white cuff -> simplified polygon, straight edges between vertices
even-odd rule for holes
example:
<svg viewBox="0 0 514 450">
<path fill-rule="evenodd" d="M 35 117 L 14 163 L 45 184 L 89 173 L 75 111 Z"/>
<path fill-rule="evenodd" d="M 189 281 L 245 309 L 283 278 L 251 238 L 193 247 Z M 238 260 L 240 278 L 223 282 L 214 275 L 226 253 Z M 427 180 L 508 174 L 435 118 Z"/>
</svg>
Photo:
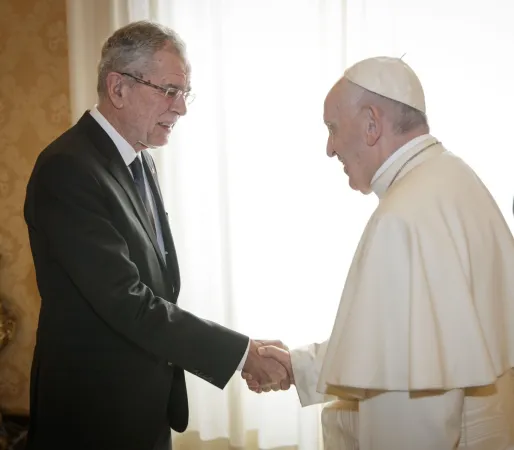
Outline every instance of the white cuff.
<svg viewBox="0 0 514 450">
<path fill-rule="evenodd" d="M 243 368 L 246 362 L 247 357 L 249 352 L 250 346 L 250 340 L 249 338 L 247 347 L 242 359 L 237 369 L 239 371 L 241 371 Z"/>
</svg>

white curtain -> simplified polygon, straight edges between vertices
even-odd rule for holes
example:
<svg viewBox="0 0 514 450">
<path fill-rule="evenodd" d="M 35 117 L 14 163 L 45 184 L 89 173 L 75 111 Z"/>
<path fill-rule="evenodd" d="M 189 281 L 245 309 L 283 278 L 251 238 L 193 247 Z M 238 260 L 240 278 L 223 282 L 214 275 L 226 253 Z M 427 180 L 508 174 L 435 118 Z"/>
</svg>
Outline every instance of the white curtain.
<svg viewBox="0 0 514 450">
<path fill-rule="evenodd" d="M 322 117 L 324 96 L 344 68 L 343 3 L 338 0 L 222 0 L 161 2 L 158 19 L 176 29 L 186 41 L 192 66 L 192 86 L 198 96 L 174 131 L 169 146 L 156 152 L 184 280 L 180 303 L 191 311 L 210 318 L 256 338 L 280 338 L 291 347 L 325 339 L 330 332 L 346 269 L 366 215 L 348 222 L 352 209 L 359 210 L 374 202 L 372 198 L 357 203 L 358 196 L 349 194 L 341 206 L 340 196 L 345 184 L 340 166 L 326 158 L 324 144 L 326 135 Z M 192 413 L 191 426 L 206 441 L 229 436 L 232 445 L 266 449 L 282 447 L 316 450 L 319 440 L 319 408 L 301 409 L 295 390 L 258 396 L 248 391 L 237 374 L 223 392 L 194 377 L 188 377 Z"/>
<path fill-rule="evenodd" d="M 135 19 L 152 18 L 175 28 L 186 41 L 193 69 L 192 86 L 198 97 L 175 129 L 168 147 L 154 152 L 176 243 L 183 280 L 180 306 L 257 338 L 279 338 L 292 347 L 328 338 L 345 278 L 358 238 L 377 200 L 372 196 L 365 197 L 350 191 L 339 164 L 325 156 L 326 133 L 322 120 L 324 96 L 346 67 L 361 58 L 382 54 L 402 57 L 417 71 L 426 89 L 428 113 L 433 133 L 452 151 L 464 157 L 485 181 L 511 224 L 513 184 L 511 178 L 512 145 L 508 134 L 514 100 L 510 70 L 514 32 L 511 0 L 312 0 L 137 0 L 128 1 L 68 0 L 69 16 L 71 91 L 74 119 L 95 102 L 96 64 L 101 43 L 116 27 Z M 191 416 L 189 431 L 182 435 L 174 435 L 175 449 L 317 449 L 320 442 L 319 407 L 300 408 L 295 391 L 257 395 L 248 392 L 237 375 L 223 392 L 194 377 L 188 376 Z"/>
</svg>

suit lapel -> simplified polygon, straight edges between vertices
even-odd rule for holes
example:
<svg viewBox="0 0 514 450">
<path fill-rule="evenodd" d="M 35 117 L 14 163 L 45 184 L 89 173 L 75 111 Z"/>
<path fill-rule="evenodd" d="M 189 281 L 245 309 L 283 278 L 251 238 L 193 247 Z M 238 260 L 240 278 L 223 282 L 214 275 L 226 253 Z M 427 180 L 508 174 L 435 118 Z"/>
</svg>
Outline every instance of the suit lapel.
<svg viewBox="0 0 514 450">
<path fill-rule="evenodd" d="M 144 149 L 142 152 L 143 165 L 156 205 L 160 223 L 167 256 L 167 266 L 172 272 L 174 280 L 174 294 L 178 296 L 180 288 L 180 275 L 178 261 L 173 239 L 163 201 L 154 164 L 152 159 Z"/>
<path fill-rule="evenodd" d="M 154 231 L 148 215 L 145 209 L 142 201 L 137 191 L 133 180 L 126 165 L 122 159 L 121 162 L 121 166 L 119 161 L 111 160 L 108 169 L 121 186 L 122 186 L 130 200 L 135 210 L 138 217 L 151 241 L 156 252 L 164 269 L 165 263 L 157 242 L 156 235 Z"/>
<path fill-rule="evenodd" d="M 79 121 L 77 126 L 86 126 L 88 130 L 88 135 L 95 145 L 97 149 L 107 157 L 109 161 L 107 168 L 112 175 L 122 187 L 130 200 L 138 218 L 152 243 L 161 265 L 164 270 L 166 265 L 158 245 L 155 233 L 142 201 L 137 191 L 133 180 L 128 168 L 122 158 L 114 143 L 97 122 L 91 117 L 89 113 L 85 113 Z"/>
</svg>

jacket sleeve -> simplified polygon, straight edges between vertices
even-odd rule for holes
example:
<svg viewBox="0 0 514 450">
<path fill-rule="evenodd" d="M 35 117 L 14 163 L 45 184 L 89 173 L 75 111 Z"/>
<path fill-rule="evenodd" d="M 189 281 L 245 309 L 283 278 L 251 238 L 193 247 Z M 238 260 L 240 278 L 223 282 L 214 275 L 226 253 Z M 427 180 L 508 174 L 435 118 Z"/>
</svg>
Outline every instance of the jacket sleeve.
<svg viewBox="0 0 514 450">
<path fill-rule="evenodd" d="M 171 362 L 221 388 L 225 386 L 235 371 L 245 351 L 248 341 L 247 337 L 210 321 L 204 320 L 153 294 L 152 290 L 140 281 L 137 265 L 132 261 L 127 244 L 122 236 L 113 225 L 109 211 L 108 199 L 94 174 L 72 156 L 63 154 L 54 154 L 39 165 L 32 181 L 34 200 L 34 227 L 39 239 L 43 239 L 55 263 L 63 267 L 78 290 L 99 317 L 103 319 L 113 330 L 141 348 L 163 360 Z"/>
</svg>

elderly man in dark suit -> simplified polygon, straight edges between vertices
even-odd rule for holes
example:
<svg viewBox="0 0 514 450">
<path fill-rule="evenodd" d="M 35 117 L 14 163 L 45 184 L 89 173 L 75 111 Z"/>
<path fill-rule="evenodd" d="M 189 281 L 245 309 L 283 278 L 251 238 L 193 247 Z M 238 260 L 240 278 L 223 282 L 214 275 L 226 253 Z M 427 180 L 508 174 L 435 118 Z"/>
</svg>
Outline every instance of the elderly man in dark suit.
<svg viewBox="0 0 514 450">
<path fill-rule="evenodd" d="M 170 427 L 178 431 L 186 430 L 188 422 L 188 405 L 184 369 L 222 389 L 236 371 L 241 369 L 267 384 L 288 383 L 289 375 L 280 363 L 260 357 L 256 349 L 262 344 L 215 323 L 199 318 L 176 305 L 180 289 L 179 267 L 153 161 L 145 149 L 164 145 L 178 119 L 185 114 L 191 96 L 188 63 L 183 42 L 172 30 L 150 22 L 136 22 L 119 29 L 104 44 L 98 71 L 98 106 L 84 113 L 79 122 L 49 145 L 38 158 L 27 188 L 25 215 L 42 303 L 31 377 L 31 417 L 27 450 L 162 450 L 171 448 Z"/>
</svg>

